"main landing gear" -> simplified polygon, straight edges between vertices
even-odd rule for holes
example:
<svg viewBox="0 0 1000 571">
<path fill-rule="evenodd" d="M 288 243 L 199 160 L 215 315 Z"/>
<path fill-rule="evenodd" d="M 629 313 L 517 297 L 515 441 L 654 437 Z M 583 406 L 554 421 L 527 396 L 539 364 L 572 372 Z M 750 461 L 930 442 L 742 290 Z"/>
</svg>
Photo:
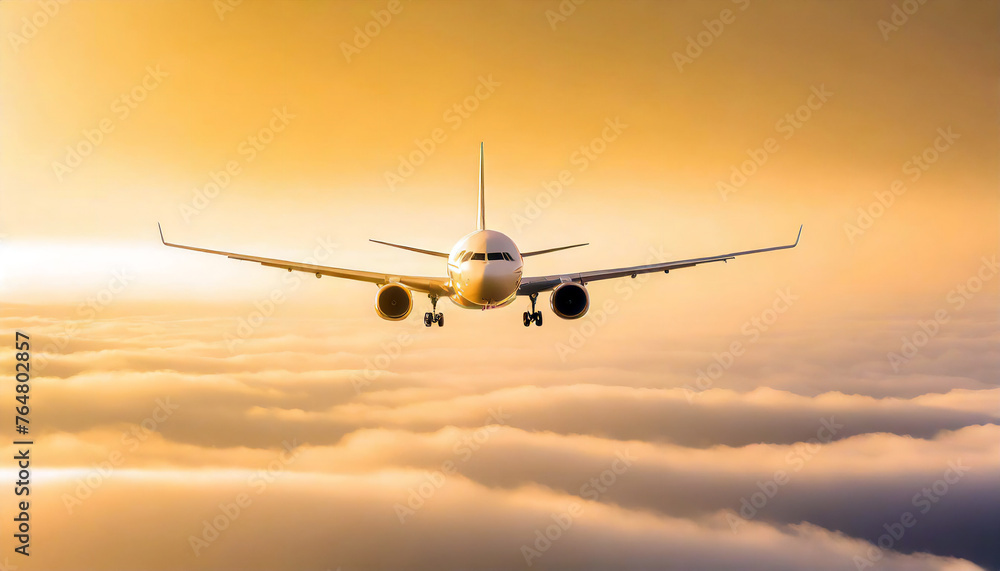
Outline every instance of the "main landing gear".
<svg viewBox="0 0 1000 571">
<path fill-rule="evenodd" d="M 536 301 L 538 296 L 538 293 L 533 293 L 528 296 L 531 302 L 531 312 L 523 312 L 523 325 L 528 328 L 533 321 L 537 326 L 541 326 L 543 321 L 541 312 L 535 310 Z"/>
<path fill-rule="evenodd" d="M 438 296 L 431 295 L 430 299 L 432 303 L 432 312 L 425 313 L 424 318 L 424 325 L 429 328 L 433 323 L 437 323 L 439 327 L 444 327 L 444 317 L 442 313 L 436 313 L 436 305 L 438 300 Z"/>
</svg>

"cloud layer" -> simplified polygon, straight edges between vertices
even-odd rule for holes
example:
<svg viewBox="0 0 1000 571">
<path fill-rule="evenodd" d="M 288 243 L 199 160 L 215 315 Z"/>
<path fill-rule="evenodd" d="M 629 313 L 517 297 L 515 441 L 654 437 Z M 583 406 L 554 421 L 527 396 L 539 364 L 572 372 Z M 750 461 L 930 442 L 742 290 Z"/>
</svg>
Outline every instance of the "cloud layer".
<svg viewBox="0 0 1000 571">
<path fill-rule="evenodd" d="M 561 568 L 654 567 L 664 569 L 797 569 L 802 568 L 967 569 L 998 564 L 994 543 L 1000 467 L 993 448 L 1000 435 L 998 389 L 969 362 L 967 377 L 941 377 L 915 367 L 908 390 L 867 394 L 774 388 L 764 375 L 751 390 L 694 386 L 689 375 L 664 375 L 657 363 L 639 364 L 624 371 L 572 369 L 538 360 L 510 370 L 482 369 L 475 384 L 450 382 L 448 370 L 431 375 L 439 348 L 410 327 L 362 338 L 332 331 L 329 323 L 286 318 L 256 332 L 246 351 L 230 354 L 223 334 L 231 320 L 192 315 L 116 316 L 85 324 L 46 359 L 36 379 L 39 448 L 48 458 L 34 490 L 37 519 L 61 523 L 40 528 L 38 541 L 78 550 L 78 556 L 38 549 L 48 568 L 69 568 L 82 557 L 91 569 L 147 568 L 274 568 L 273 544 L 298 566 L 348 569 L 415 568 Z M 27 320 L 40 347 L 58 340 L 66 323 L 43 317 Z M 143 550 L 114 550 L 98 529 L 119 526 L 113 542 L 142 544 Z M 941 355 L 966 343 L 960 338 L 939 339 Z M 789 375 L 813 364 L 808 352 L 790 364 Z M 470 368 L 490 351 L 466 346 Z M 818 346 L 815 359 L 823 361 L 826 347 Z M 6 317 L 5 328 L 26 321 Z M 668 352 L 663 362 L 681 362 Z"/>
</svg>

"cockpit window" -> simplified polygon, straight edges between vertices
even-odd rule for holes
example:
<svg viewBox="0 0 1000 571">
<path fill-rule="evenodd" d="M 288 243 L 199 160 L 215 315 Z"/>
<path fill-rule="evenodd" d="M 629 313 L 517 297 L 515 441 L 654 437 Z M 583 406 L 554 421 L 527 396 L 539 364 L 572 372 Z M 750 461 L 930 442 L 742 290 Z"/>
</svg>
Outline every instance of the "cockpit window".
<svg viewBox="0 0 1000 571">
<path fill-rule="evenodd" d="M 503 254 L 500 252 L 492 252 L 487 254 L 487 259 L 491 261 L 498 260 L 503 260 Z"/>
<path fill-rule="evenodd" d="M 462 262 L 465 262 L 472 258 L 473 254 L 473 252 L 469 251 L 464 253 L 464 255 L 461 259 Z"/>
<path fill-rule="evenodd" d="M 503 254 L 504 259 L 508 261 L 513 261 L 513 259 L 511 255 L 509 253 L 505 252 Z"/>
<path fill-rule="evenodd" d="M 486 259 L 486 255 L 483 253 L 474 253 L 471 259 L 475 261 L 483 261 Z"/>
</svg>

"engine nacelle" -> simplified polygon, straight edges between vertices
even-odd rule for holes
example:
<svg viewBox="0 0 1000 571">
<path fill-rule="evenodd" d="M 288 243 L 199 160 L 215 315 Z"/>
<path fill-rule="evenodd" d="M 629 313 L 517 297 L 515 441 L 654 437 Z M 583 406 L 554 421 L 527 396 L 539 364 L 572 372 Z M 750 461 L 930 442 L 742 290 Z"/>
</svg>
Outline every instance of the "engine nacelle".
<svg viewBox="0 0 1000 571">
<path fill-rule="evenodd" d="M 410 312 L 413 305 L 410 290 L 405 287 L 398 284 L 388 284 L 381 287 L 376 294 L 375 305 L 376 312 L 381 318 L 392 321 L 398 321 L 406 318 Z"/>
<path fill-rule="evenodd" d="M 584 316 L 589 308 L 589 294 L 585 286 L 577 283 L 563 283 L 553 289 L 550 298 L 550 305 L 553 312 L 559 317 L 565 319 L 577 319 Z"/>
</svg>

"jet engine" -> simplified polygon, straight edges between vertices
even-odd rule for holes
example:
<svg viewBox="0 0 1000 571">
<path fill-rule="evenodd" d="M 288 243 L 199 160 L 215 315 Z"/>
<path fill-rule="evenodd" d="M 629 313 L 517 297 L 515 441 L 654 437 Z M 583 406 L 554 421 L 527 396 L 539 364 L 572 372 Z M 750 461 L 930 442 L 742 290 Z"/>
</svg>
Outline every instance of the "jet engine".
<svg viewBox="0 0 1000 571">
<path fill-rule="evenodd" d="M 382 319 L 393 321 L 398 321 L 406 318 L 410 312 L 413 306 L 411 293 L 407 288 L 397 284 L 388 284 L 381 287 L 376 294 L 375 307 L 377 313 Z"/>
<path fill-rule="evenodd" d="M 589 295 L 587 289 L 583 285 L 576 283 L 563 283 L 553 289 L 550 298 L 550 303 L 552 311 L 559 317 L 565 319 L 576 319 L 584 316 L 589 308 Z"/>
</svg>

